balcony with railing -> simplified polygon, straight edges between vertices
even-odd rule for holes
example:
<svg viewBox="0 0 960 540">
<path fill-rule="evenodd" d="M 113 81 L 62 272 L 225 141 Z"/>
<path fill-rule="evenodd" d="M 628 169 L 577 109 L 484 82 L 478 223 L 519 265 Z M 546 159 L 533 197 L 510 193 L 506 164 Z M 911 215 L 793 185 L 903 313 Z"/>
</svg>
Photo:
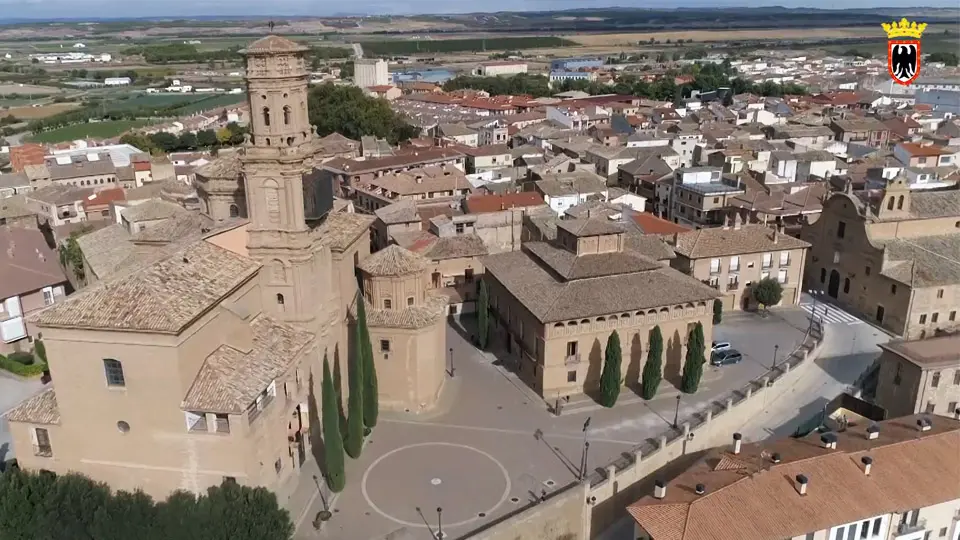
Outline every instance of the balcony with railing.
<svg viewBox="0 0 960 540">
<path fill-rule="evenodd" d="M 248 422 L 252 425 L 255 421 L 268 407 L 273 401 L 275 396 L 268 393 L 260 397 L 247 409 L 248 417 Z"/>
<path fill-rule="evenodd" d="M 579 353 L 570 354 L 565 357 L 564 364 L 566 366 L 570 366 L 577 365 L 581 363 L 581 357 Z"/>
<path fill-rule="evenodd" d="M 44 457 L 53 457 L 52 446 L 48 444 L 34 444 L 33 447 L 35 456 Z"/>
<path fill-rule="evenodd" d="M 898 525 L 894 536 L 894 540 L 911 540 L 923 538 L 926 530 L 926 519 L 917 519 L 914 523 L 902 522 Z"/>
<path fill-rule="evenodd" d="M 737 290 L 740 288 L 739 281 L 731 281 L 726 284 L 726 290 L 729 291 Z"/>
</svg>

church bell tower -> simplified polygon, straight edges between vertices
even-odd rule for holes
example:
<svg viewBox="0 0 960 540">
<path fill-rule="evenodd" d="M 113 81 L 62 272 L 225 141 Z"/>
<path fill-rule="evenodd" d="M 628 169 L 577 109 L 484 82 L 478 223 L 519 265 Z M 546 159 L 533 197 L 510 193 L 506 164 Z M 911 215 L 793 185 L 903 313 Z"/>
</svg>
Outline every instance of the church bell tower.
<svg viewBox="0 0 960 540">
<path fill-rule="evenodd" d="M 249 219 L 247 248 L 250 256 L 262 263 L 261 284 L 264 311 L 277 319 L 307 327 L 314 326 L 320 301 L 316 296 L 319 287 L 320 257 L 313 249 L 310 229 L 306 222 L 303 187 L 314 134 L 308 118 L 308 75 L 304 55 L 308 48 L 278 36 L 268 36 L 254 42 L 242 52 L 246 59 L 246 82 L 250 115 L 250 132 L 241 157 Z"/>
</svg>

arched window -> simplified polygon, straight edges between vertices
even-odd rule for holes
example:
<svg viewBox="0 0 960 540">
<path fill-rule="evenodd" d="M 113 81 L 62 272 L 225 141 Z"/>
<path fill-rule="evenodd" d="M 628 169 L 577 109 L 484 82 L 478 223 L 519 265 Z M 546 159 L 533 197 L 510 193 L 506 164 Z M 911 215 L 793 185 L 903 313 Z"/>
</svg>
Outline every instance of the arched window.
<svg viewBox="0 0 960 540">
<path fill-rule="evenodd" d="M 264 107 L 262 110 L 263 118 L 263 122 L 265 126 L 270 126 L 271 119 L 270 118 L 270 112 L 269 107 Z"/>
<path fill-rule="evenodd" d="M 285 125 L 289 125 L 291 120 L 291 110 L 289 106 L 284 106 L 283 109 L 283 120 Z"/>
<path fill-rule="evenodd" d="M 114 359 L 104 359 L 103 363 L 106 381 L 108 386 L 121 387 L 125 387 L 125 380 L 122 365 L 120 362 Z"/>
<path fill-rule="evenodd" d="M 295 139 L 294 137 L 287 137 L 286 142 L 288 146 L 293 146 Z"/>
<path fill-rule="evenodd" d="M 272 277 L 274 282 L 279 283 L 286 283 L 286 270 L 284 265 L 281 260 L 278 259 L 273 261 L 272 270 Z"/>
<path fill-rule="evenodd" d="M 236 204 L 231 204 L 229 207 L 229 216 L 232 217 L 239 217 L 239 208 Z"/>
<path fill-rule="evenodd" d="M 904 202 L 905 198 L 904 195 L 900 195 L 898 199 L 897 205 L 897 209 L 899 210 L 903 209 Z"/>
<path fill-rule="evenodd" d="M 270 146 L 271 144 L 270 138 L 265 138 L 265 144 L 266 146 Z"/>
<path fill-rule="evenodd" d="M 277 292 L 276 296 L 276 300 L 278 305 L 283 306 L 285 305 L 285 302 L 283 294 Z"/>
<path fill-rule="evenodd" d="M 845 277 L 843 290 L 844 294 L 849 293 L 850 285 L 850 279 Z"/>
<path fill-rule="evenodd" d="M 893 210 L 894 208 L 894 197 L 892 196 L 888 199 L 887 210 Z"/>
</svg>

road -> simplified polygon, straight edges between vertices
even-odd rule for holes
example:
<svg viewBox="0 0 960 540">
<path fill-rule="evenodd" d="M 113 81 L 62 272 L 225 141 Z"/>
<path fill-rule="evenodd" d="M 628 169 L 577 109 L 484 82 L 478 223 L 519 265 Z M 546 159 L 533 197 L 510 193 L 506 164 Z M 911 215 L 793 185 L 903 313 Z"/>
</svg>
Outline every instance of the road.
<svg viewBox="0 0 960 540">
<path fill-rule="evenodd" d="M 364 54 L 363 52 L 362 45 L 358 43 L 353 43 L 352 45 L 354 52 L 355 59 L 362 59 Z"/>
</svg>

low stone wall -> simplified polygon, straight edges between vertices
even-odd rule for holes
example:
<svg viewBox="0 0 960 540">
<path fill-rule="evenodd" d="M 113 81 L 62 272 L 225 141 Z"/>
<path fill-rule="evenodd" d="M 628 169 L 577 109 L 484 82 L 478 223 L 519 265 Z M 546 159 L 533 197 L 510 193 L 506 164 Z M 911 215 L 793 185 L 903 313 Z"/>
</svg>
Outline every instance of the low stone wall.
<svg viewBox="0 0 960 540">
<path fill-rule="evenodd" d="M 691 420 L 683 423 L 678 429 L 669 429 L 657 437 L 623 455 L 607 466 L 603 472 L 597 471 L 589 478 L 591 486 L 587 502 L 592 508 L 591 531 L 598 534 L 626 515 L 625 507 L 652 490 L 647 484 L 653 481 L 650 475 L 664 468 L 672 469 L 682 465 L 678 472 L 693 462 L 687 458 L 700 455 L 706 450 L 732 442 L 732 434 L 765 409 L 769 401 L 797 382 L 812 365 L 819 353 L 823 340 L 822 327 L 815 324 L 800 346 L 781 364 L 722 399 L 715 401 L 708 407 L 693 415 Z"/>
<path fill-rule="evenodd" d="M 511 514 L 460 537 L 461 539 L 482 540 L 529 540 L 533 539 L 556 540 L 585 540 L 589 539 L 590 507 L 584 504 L 591 487 L 586 483 L 572 483 L 565 487 L 551 493 L 545 501 L 531 503 Z"/>
<path fill-rule="evenodd" d="M 478 530 L 468 533 L 460 538 L 475 540 L 586 540 L 608 528 L 626 515 L 625 507 L 652 490 L 653 473 L 659 471 L 666 477 L 672 477 L 688 467 L 711 448 L 730 443 L 732 433 L 739 429 L 751 418 L 762 412 L 769 400 L 795 383 L 809 368 L 818 354 L 823 341 L 822 327 L 815 324 L 800 346 L 780 365 L 696 414 L 677 429 L 671 429 L 628 452 L 607 466 L 602 472 L 595 472 L 583 484 L 573 484 L 555 492 L 544 502 L 534 503 Z"/>
</svg>

